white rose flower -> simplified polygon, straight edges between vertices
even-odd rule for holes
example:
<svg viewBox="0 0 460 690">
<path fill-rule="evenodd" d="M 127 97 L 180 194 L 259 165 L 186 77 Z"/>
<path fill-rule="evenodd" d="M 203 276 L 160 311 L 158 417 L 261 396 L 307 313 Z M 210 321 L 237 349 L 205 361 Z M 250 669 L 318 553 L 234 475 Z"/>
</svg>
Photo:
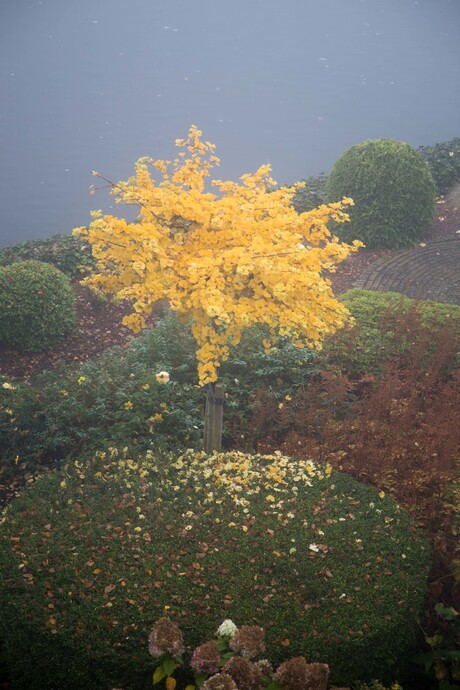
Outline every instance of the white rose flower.
<svg viewBox="0 0 460 690">
<path fill-rule="evenodd" d="M 170 379 L 170 377 L 169 373 L 165 371 L 160 371 L 162 372 L 157 373 L 155 377 L 158 383 L 162 384 L 166 384 Z"/>
</svg>

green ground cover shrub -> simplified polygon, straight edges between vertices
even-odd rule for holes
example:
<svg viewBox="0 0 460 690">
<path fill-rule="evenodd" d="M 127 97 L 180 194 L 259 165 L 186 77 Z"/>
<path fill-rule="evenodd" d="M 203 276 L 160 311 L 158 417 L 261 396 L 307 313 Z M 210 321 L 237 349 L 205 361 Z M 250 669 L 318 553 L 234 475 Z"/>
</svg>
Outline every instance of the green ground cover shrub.
<svg viewBox="0 0 460 690">
<path fill-rule="evenodd" d="M 429 165 L 431 172 L 436 184 L 438 194 L 443 195 L 449 192 L 456 184 L 460 182 L 460 138 L 456 137 L 450 141 L 436 144 L 432 146 L 421 146 L 417 149 Z"/>
<path fill-rule="evenodd" d="M 57 234 L 48 238 L 36 240 L 25 241 L 0 249 L 0 266 L 5 266 L 19 261 L 36 260 L 51 264 L 72 278 L 78 277 L 92 269 L 95 265 L 95 261 L 92 255 L 90 245 L 77 236 L 63 234 Z"/>
<path fill-rule="evenodd" d="M 330 664 L 333 683 L 347 684 L 355 678 L 396 677 L 414 644 L 414 626 L 423 601 L 430 558 L 427 542 L 414 528 L 406 513 L 390 498 L 339 473 L 305 460 L 293 460 L 278 454 L 267 457 L 231 453 L 207 457 L 201 454 L 161 457 L 151 453 L 138 462 L 114 450 L 109 454 L 97 453 L 89 462 L 71 462 L 58 472 L 49 472 L 9 505 L 0 528 L 0 633 L 4 640 L 3 654 L 17 690 L 40 690 L 63 687 L 69 690 L 95 690 L 114 686 L 134 690 L 151 685 L 151 662 L 146 643 L 152 623 L 165 614 L 179 624 L 192 648 L 211 638 L 223 618 L 230 618 L 238 625 L 260 625 L 266 632 L 267 656 L 274 664 L 297 655 Z"/>
<path fill-rule="evenodd" d="M 39 376 L 31 383 L 12 382 L 6 379 L 0 380 L 0 431 L 1 463 L 14 471 L 54 464 L 69 455 L 82 455 L 104 445 L 128 446 L 138 451 L 150 449 L 200 447 L 202 442 L 205 391 L 197 386 L 196 344 L 188 327 L 180 323 L 174 314 L 167 314 L 153 329 L 132 340 L 128 347 L 110 350 L 78 367 L 60 367 Z M 287 338 L 281 338 L 268 356 L 261 345 L 263 335 L 259 329 L 251 329 L 244 336 L 240 345 L 233 349 L 229 360 L 222 365 L 221 373 L 226 389 L 224 440 L 229 444 L 236 434 L 242 443 L 253 443 L 255 439 L 252 422 L 258 388 L 263 387 L 279 402 L 295 388 L 306 383 L 317 371 L 317 356 L 309 350 L 294 348 Z M 156 374 L 166 370 L 171 378 L 165 386 L 157 383 Z"/>
<path fill-rule="evenodd" d="M 407 144 L 387 139 L 367 140 L 350 148 L 336 161 L 327 180 L 326 189 L 326 202 L 334 202 L 346 197 L 353 198 L 355 206 L 349 209 L 350 223 L 334 224 L 333 230 L 343 241 L 361 240 L 367 247 L 402 248 L 411 246 L 420 240 L 433 219 L 435 208 L 435 184 L 428 165 L 421 155 Z"/>
<path fill-rule="evenodd" d="M 36 260 L 19 262 L 0 268 L 0 342 L 10 345 L 20 351 L 40 351 L 48 349 L 75 330 L 76 326 L 75 297 L 69 278 L 56 267 Z"/>
</svg>

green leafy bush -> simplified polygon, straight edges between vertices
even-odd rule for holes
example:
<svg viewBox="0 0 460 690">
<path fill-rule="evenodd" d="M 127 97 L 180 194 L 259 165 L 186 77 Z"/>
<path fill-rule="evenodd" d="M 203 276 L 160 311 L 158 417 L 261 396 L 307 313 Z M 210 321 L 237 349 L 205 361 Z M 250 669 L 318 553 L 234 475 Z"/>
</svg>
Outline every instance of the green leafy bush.
<svg viewBox="0 0 460 690">
<path fill-rule="evenodd" d="M 425 635 L 425 642 L 429 650 L 418 653 L 413 659 L 414 663 L 423 668 L 427 676 L 433 681 L 437 681 L 438 690 L 460 690 L 460 613 L 453 606 L 447 607 L 442 604 L 436 604 L 435 609 L 437 615 L 444 625 L 444 635 L 439 633 L 431 636 Z M 450 623 L 450 627 L 445 625 L 446 621 Z"/>
<path fill-rule="evenodd" d="M 180 625 L 189 644 L 194 646 L 211 637 L 225 616 L 237 623 L 264 627 L 268 658 L 275 664 L 294 655 L 330 664 L 333 683 L 346 684 L 357 677 L 365 679 L 399 672 L 414 644 L 414 625 L 423 601 L 430 558 L 428 543 L 414 528 L 407 514 L 389 498 L 332 469 L 277 454 L 266 457 L 236 453 L 207 456 L 190 452 L 163 458 L 151 453 L 136 461 L 114 451 L 96 454 L 89 462 L 71 462 L 58 472 L 46 474 L 9 505 L 0 528 L 0 634 L 5 640 L 3 653 L 16 689 L 33 690 L 61 687 L 71 690 L 93 690 L 116 686 L 136 690 L 151 682 L 151 659 L 145 642 L 153 622 L 165 614 Z"/>
<path fill-rule="evenodd" d="M 435 185 L 428 165 L 420 154 L 415 151 L 407 144 L 386 139 L 367 140 L 348 149 L 335 163 L 326 183 L 326 200 L 331 203 L 345 197 L 352 197 L 356 205 L 349 210 L 350 223 L 334 225 L 334 232 L 344 241 L 360 240 L 368 247 L 400 248 L 411 246 L 419 240 L 432 221 L 435 209 Z"/>
<path fill-rule="evenodd" d="M 150 449 L 196 447 L 200 444 L 203 433 L 204 402 L 202 390 L 192 382 L 192 351 L 177 361 L 184 349 L 181 340 L 162 343 L 166 329 L 160 325 L 153 334 L 147 333 L 132 341 L 129 347 L 110 350 L 78 367 L 62 366 L 38 376 L 33 383 L 7 382 L 15 388 L 0 389 L 0 441 L 3 467 L 15 471 L 27 471 L 42 466 L 52 466 L 69 456 L 84 455 L 96 447 L 100 448 L 115 444 L 139 451 Z M 164 385 L 158 382 L 155 375 L 166 370 L 170 375 L 170 381 Z"/>
<path fill-rule="evenodd" d="M 0 381 L 0 445 L 2 449 L 2 464 L 17 471 L 16 458 L 19 466 L 29 469 L 42 465 L 53 464 L 69 455 L 83 454 L 97 447 L 108 445 L 128 446 L 137 451 L 150 449 L 199 447 L 202 443 L 205 393 L 197 384 L 196 344 L 188 326 L 181 324 L 174 314 L 167 314 L 153 329 L 132 340 L 127 348 L 116 348 L 78 367 L 64 366 L 42 374 L 31 383 L 3 381 L 14 388 L 3 388 Z M 252 421 L 258 389 L 263 386 L 278 403 L 295 388 L 304 384 L 317 370 L 315 363 L 317 356 L 309 350 L 294 348 L 288 338 L 281 338 L 270 354 L 266 354 L 261 343 L 264 334 L 258 329 L 252 329 L 243 335 L 241 344 L 232 350 L 229 360 L 222 366 L 221 373 L 226 389 L 224 438 L 228 444 L 237 435 L 241 443 L 252 445 L 255 441 Z M 171 377 L 167 385 L 159 385 L 154 375 L 165 370 Z"/>
<path fill-rule="evenodd" d="M 305 186 L 297 190 L 293 198 L 292 203 L 295 209 L 299 214 L 303 212 L 309 211 L 325 203 L 326 186 L 327 176 L 323 173 L 321 173 L 317 176 L 311 176 L 304 180 Z"/>
<path fill-rule="evenodd" d="M 58 234 L 45 239 L 25 241 L 0 249 L 0 266 L 5 266 L 20 261 L 35 260 L 45 262 L 53 265 L 71 278 L 78 277 L 94 267 L 95 261 L 92 255 L 90 245 L 78 237 L 72 235 Z"/>
<path fill-rule="evenodd" d="M 421 146 L 417 149 L 421 154 L 429 166 L 436 185 L 438 194 L 443 195 L 450 191 L 455 185 L 460 182 L 460 138 L 457 137 L 447 142 L 436 144 L 432 146 Z"/>
<path fill-rule="evenodd" d="M 61 339 L 70 334 L 76 328 L 75 296 L 69 278 L 58 269 L 48 264 L 38 261 L 24 261 L 0 268 L 0 341 L 22 351 L 39 351 L 48 349 Z"/>
</svg>

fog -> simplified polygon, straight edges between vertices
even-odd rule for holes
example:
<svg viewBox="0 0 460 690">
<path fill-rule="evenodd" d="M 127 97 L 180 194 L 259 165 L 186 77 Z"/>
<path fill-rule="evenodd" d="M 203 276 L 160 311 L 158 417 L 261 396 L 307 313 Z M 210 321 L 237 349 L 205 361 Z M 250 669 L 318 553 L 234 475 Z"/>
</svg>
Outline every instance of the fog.
<svg viewBox="0 0 460 690">
<path fill-rule="evenodd" d="M 352 144 L 371 138 L 390 137 L 416 146 L 449 140 L 460 135 L 460 0 L 181 0 L 0 0 L 0 199 L 2 214 L 0 246 L 71 230 L 75 226 L 89 223 L 91 209 L 110 210 L 111 199 L 104 190 L 91 197 L 87 189 L 95 181 L 90 172 L 95 169 L 114 181 L 129 178 L 138 157 L 171 158 L 175 155 L 174 139 L 185 136 L 191 124 L 196 124 L 215 145 L 222 164 L 214 176 L 233 180 L 269 161 L 278 183 L 288 183 L 329 170 L 339 155 Z"/>
</svg>

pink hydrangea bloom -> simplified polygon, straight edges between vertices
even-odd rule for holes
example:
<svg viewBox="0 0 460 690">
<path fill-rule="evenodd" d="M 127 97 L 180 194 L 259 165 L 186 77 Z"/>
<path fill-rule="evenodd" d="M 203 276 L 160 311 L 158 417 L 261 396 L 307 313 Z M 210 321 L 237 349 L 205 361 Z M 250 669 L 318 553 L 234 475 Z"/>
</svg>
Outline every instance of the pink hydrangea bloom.
<svg viewBox="0 0 460 690">
<path fill-rule="evenodd" d="M 190 664 L 194 671 L 198 673 L 214 674 L 219 671 L 220 663 L 220 652 L 217 643 L 214 641 L 209 641 L 196 648 L 193 654 Z"/>
<path fill-rule="evenodd" d="M 231 677 L 231 676 L 225 673 L 219 673 L 208 678 L 202 686 L 202 690 L 238 690 L 237 686 Z"/>
<path fill-rule="evenodd" d="M 261 627 L 255 626 L 242 626 L 234 634 L 229 643 L 231 649 L 247 659 L 251 659 L 262 654 L 265 650 L 264 637 L 264 631 Z"/>
<path fill-rule="evenodd" d="M 258 690 L 262 677 L 262 675 L 256 665 L 247 659 L 240 656 L 235 656 L 227 661 L 223 668 L 224 672 L 229 674 L 233 679 L 239 690 Z"/>
</svg>

